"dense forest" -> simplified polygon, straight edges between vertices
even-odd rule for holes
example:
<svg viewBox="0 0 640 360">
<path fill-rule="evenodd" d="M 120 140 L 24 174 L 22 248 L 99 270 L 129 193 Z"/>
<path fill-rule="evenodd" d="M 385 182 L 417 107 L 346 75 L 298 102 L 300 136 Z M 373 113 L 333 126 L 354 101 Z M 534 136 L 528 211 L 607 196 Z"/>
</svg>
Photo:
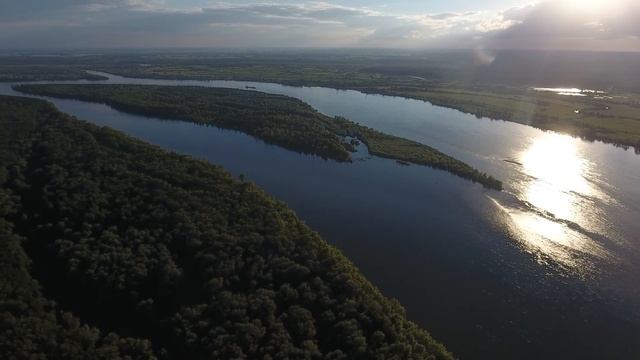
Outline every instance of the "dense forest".
<svg viewBox="0 0 640 360">
<path fill-rule="evenodd" d="M 306 226 L 284 204 L 273 199 L 248 182 L 237 180 L 220 168 L 201 161 L 163 151 L 107 128 L 99 128 L 57 112 L 51 104 L 38 100 L 4 96 L 0 98 L 0 324 L 0 358 L 5 359 L 353 359 L 451 359 L 451 355 L 418 326 L 407 320 L 401 305 L 382 296 L 343 255 Z"/>
<path fill-rule="evenodd" d="M 502 190 L 502 185 L 500 181 L 428 146 L 402 138 L 385 134 L 340 117 L 333 118 L 323 115 L 304 102 L 282 95 L 274 95 L 255 91 L 215 88 L 193 87 L 120 85 L 19 85 L 14 89 L 27 93 L 105 103 L 119 110 L 150 116 L 172 119 L 179 119 L 242 131 L 270 143 L 276 144 L 293 150 L 342 161 L 349 161 L 354 145 L 348 138 L 356 138 L 367 145 L 371 154 L 448 171 L 492 189 Z"/>
</svg>

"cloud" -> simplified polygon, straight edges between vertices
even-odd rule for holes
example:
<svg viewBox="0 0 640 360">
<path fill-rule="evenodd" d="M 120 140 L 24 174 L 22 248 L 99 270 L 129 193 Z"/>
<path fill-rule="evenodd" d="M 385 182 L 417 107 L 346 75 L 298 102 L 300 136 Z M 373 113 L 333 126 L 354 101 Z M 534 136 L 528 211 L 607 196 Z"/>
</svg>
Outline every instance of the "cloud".
<svg viewBox="0 0 640 360">
<path fill-rule="evenodd" d="M 8 1 L 0 17 L 0 45 L 4 47 L 208 47 L 243 47 L 266 46 L 290 47 L 301 46 L 363 47 L 422 47 L 448 36 L 494 30 L 501 27 L 500 19 L 491 14 L 473 13 L 457 13 L 414 15 L 390 15 L 362 7 L 351 7 L 318 1 L 270 3 L 258 2 L 241 4 L 224 2 L 213 2 L 203 7 L 173 7 L 161 0 L 95 0 L 91 2 L 76 0 L 61 0 L 53 3 L 30 0 Z"/>
<path fill-rule="evenodd" d="M 163 0 L 60 0 L 53 2 L 30 0 L 0 1 L 0 46 L 7 48 L 32 47 L 299 47 L 340 47 L 475 48 L 479 46 L 488 48 L 535 47 L 547 48 L 573 46 L 596 39 L 627 48 L 629 40 L 640 35 L 640 22 L 633 21 L 640 14 L 634 0 L 617 0 L 629 2 L 627 12 L 594 17 L 583 13 L 579 17 L 557 4 L 580 0 L 550 0 L 534 5 L 513 8 L 500 12 L 477 12 L 420 14 L 392 14 L 363 7 L 350 7 L 322 1 L 301 1 L 274 0 L 270 2 L 251 1 L 242 3 L 213 1 L 204 6 L 185 5 L 177 6 Z"/>
<path fill-rule="evenodd" d="M 634 0 L 595 1 L 589 5 L 585 2 L 581 3 L 577 0 L 549 1 L 521 8 L 512 9 L 504 13 L 505 19 L 513 20 L 515 24 L 509 28 L 489 34 L 484 40 L 484 45 L 494 48 L 556 49 L 575 50 L 640 51 L 640 24 L 637 20 L 640 16 L 640 3 Z"/>
</svg>

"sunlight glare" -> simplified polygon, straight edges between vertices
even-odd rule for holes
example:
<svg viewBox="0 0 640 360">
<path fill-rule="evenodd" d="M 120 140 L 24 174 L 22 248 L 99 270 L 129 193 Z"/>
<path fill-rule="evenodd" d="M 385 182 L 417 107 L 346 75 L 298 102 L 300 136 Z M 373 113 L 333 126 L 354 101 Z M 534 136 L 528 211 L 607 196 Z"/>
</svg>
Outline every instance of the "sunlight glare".
<svg viewBox="0 0 640 360">
<path fill-rule="evenodd" d="M 514 234 L 527 248 L 569 268 L 577 269 L 582 266 L 575 257 L 578 254 L 607 258 L 608 254 L 598 243 L 585 234 L 571 227 L 571 223 L 578 224 L 582 227 L 590 220 L 583 218 L 582 197 L 600 196 L 598 191 L 587 179 L 591 170 L 590 164 L 579 151 L 578 140 L 570 136 L 557 133 L 546 132 L 534 139 L 518 158 L 519 162 L 528 178 L 522 182 L 523 200 L 528 208 L 513 208 L 498 206 L 509 215 Z"/>
<path fill-rule="evenodd" d="M 565 5 L 574 10 L 580 10 L 590 12 L 600 12 L 606 10 L 611 3 L 615 3 L 615 1 L 609 0 L 565 0 Z"/>
<path fill-rule="evenodd" d="M 565 9 L 569 15 L 573 15 L 574 16 L 580 14 L 585 15 L 591 18 L 591 20 L 598 21 L 598 19 L 614 16 L 618 16 L 632 10 L 636 0 L 562 0 L 560 4 L 564 4 Z"/>
<path fill-rule="evenodd" d="M 529 146 L 518 156 L 518 161 L 522 166 L 523 173 L 529 177 L 519 184 L 519 188 L 522 199 L 539 211 L 555 218 L 572 222 L 596 232 L 598 227 L 593 227 L 600 220 L 597 218 L 589 218 L 589 213 L 592 217 L 596 208 L 593 201 L 610 201 L 609 197 L 602 191 L 597 180 L 600 175 L 593 163 L 587 159 L 581 149 L 579 140 L 570 136 L 557 133 L 545 133 L 533 140 Z"/>
<path fill-rule="evenodd" d="M 585 159 L 581 157 L 576 148 L 577 140 L 569 136 L 555 133 L 548 133 L 536 139 L 533 143 L 521 156 L 520 160 L 523 165 L 525 173 L 535 179 L 529 186 L 527 192 L 528 196 L 527 201 L 544 210 L 552 213 L 556 216 L 569 216 L 571 197 L 569 193 L 573 192 L 589 196 L 594 192 L 591 186 L 586 180 L 585 176 L 588 167 Z"/>
</svg>

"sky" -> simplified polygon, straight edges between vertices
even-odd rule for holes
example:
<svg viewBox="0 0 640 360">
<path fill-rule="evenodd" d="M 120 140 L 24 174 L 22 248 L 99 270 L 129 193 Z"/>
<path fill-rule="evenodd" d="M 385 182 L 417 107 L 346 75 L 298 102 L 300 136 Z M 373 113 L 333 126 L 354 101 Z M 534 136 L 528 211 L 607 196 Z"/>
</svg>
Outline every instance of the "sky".
<svg viewBox="0 0 640 360">
<path fill-rule="evenodd" d="M 273 0 L 232 0 L 222 1 L 200 0 L 0 0 L 0 49 L 105 48 L 280 48 L 312 47 L 327 48 L 504 49 L 550 49 L 604 51 L 640 51 L 640 0 L 398 0 L 345 0 L 341 1 Z"/>
</svg>

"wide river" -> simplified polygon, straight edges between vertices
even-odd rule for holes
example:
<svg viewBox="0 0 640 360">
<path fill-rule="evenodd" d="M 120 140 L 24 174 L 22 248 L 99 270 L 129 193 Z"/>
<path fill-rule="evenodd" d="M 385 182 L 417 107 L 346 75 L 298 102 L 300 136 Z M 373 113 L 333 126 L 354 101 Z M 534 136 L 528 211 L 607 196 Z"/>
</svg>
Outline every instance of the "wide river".
<svg viewBox="0 0 640 360">
<path fill-rule="evenodd" d="M 563 359 L 640 359 L 640 157 L 634 151 L 582 140 L 513 123 L 480 118 L 417 100 L 314 87 L 295 87 L 263 83 L 224 81 L 189 81 L 134 79 L 105 74 L 110 79 L 96 83 L 141 84 L 240 88 L 253 87 L 260 91 L 287 95 L 301 99 L 325 114 L 343 116 L 381 131 L 415 140 L 432 146 L 504 181 L 505 192 L 491 191 L 442 171 L 420 166 L 402 166 L 393 161 L 368 156 L 365 148 L 357 154 L 357 160 L 347 165 L 300 154 L 269 145 L 241 133 L 176 121 L 170 121 L 125 114 L 102 104 L 49 98 L 60 110 L 99 125 L 108 126 L 167 149 L 209 160 L 236 175 L 243 174 L 274 196 L 288 203 L 310 226 L 343 251 L 384 294 L 398 299 L 406 308 L 409 318 L 421 324 L 460 358 Z M 0 94 L 16 94 L 7 83 L 0 85 Z"/>
</svg>

